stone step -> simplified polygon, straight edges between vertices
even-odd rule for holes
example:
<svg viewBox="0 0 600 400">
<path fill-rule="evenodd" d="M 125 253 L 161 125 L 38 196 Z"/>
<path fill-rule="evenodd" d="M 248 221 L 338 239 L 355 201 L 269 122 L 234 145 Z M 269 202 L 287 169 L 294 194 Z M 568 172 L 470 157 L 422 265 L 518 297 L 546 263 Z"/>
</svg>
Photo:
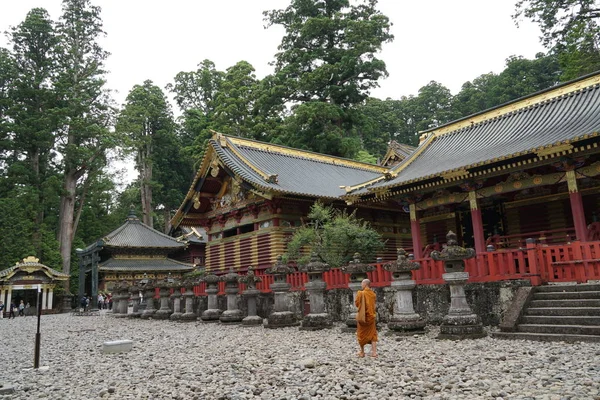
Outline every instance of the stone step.
<svg viewBox="0 0 600 400">
<path fill-rule="evenodd" d="M 600 307 L 600 299 L 565 299 L 567 300 L 559 299 L 553 300 L 532 300 L 529 306 L 534 308 L 547 307 Z"/>
<path fill-rule="evenodd" d="M 501 339 L 524 340 L 547 341 L 581 342 L 600 342 L 600 336 L 594 335 L 577 335 L 555 334 L 548 333 L 544 334 L 538 333 L 512 332 L 494 332 L 490 335 L 494 338 Z"/>
<path fill-rule="evenodd" d="M 530 307 L 525 310 L 525 315 L 550 316 L 600 316 L 600 307 L 546 307 L 538 308 Z"/>
<path fill-rule="evenodd" d="M 559 325 L 537 324 L 520 324 L 517 327 L 517 332 L 537 333 L 570 334 L 575 335 L 596 335 L 600 336 L 600 326 L 596 325 L 587 326 L 581 325 Z"/>
<path fill-rule="evenodd" d="M 570 292 L 593 291 L 600 291 L 600 284 L 575 284 L 571 285 L 549 285 L 536 287 L 536 292 Z"/>
<path fill-rule="evenodd" d="M 542 300 L 565 299 L 600 299 L 600 291 L 580 291 L 576 292 L 536 292 L 533 296 L 533 300 Z"/>
<path fill-rule="evenodd" d="M 561 325 L 593 325 L 600 326 L 600 316 L 578 316 L 568 315 L 558 316 L 554 315 L 548 316 L 538 316 L 526 315 L 521 318 L 520 323 L 525 324 L 538 324 Z"/>
</svg>

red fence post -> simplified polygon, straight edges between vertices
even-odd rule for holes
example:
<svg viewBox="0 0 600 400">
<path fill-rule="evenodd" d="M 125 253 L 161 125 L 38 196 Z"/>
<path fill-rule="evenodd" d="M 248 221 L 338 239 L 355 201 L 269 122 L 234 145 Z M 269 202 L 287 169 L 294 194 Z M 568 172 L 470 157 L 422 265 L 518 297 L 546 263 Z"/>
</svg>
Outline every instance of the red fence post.
<svg viewBox="0 0 600 400">
<path fill-rule="evenodd" d="M 583 261 L 583 256 L 581 243 L 578 239 L 572 243 L 573 253 L 573 261 L 580 261 L 580 263 L 574 263 L 573 266 L 575 270 L 575 278 L 578 283 L 586 283 L 587 279 L 584 262 Z"/>
<path fill-rule="evenodd" d="M 531 275 L 531 284 L 535 286 L 541 285 L 544 281 L 548 282 L 546 276 L 547 270 L 545 269 L 549 266 L 540 266 L 538 260 L 537 247 L 533 238 L 527 238 L 526 241 L 526 245 L 529 267 L 529 272 Z"/>
</svg>

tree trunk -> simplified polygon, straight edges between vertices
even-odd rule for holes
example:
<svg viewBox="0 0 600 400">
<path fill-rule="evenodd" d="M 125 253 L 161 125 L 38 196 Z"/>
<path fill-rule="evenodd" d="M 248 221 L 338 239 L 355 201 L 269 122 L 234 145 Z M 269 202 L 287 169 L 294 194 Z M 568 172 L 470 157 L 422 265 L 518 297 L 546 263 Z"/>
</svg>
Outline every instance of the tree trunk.
<svg viewBox="0 0 600 400">
<path fill-rule="evenodd" d="M 140 190 L 141 192 L 142 214 L 142 222 L 148 226 L 153 227 L 152 208 L 152 189 L 150 184 L 151 178 L 151 170 L 149 166 L 145 165 L 142 169 L 142 177 Z"/>
<path fill-rule="evenodd" d="M 41 227 L 44 221 L 44 214 L 43 189 L 41 184 L 40 171 L 40 155 L 38 150 L 35 150 L 31 156 L 31 162 L 34 175 L 34 178 L 37 200 L 36 208 L 37 207 L 34 230 L 32 240 L 36 255 L 36 257 L 42 259 L 42 244 Z"/>
<path fill-rule="evenodd" d="M 63 193 L 61 197 L 59 220 L 59 227 L 58 238 L 63 265 L 62 266 L 62 273 L 70 274 L 71 253 L 72 249 L 74 213 L 77 177 L 75 171 L 69 170 L 65 175 L 63 187 Z M 70 284 L 68 279 L 64 284 L 65 290 L 69 294 Z"/>
<path fill-rule="evenodd" d="M 166 205 L 165 204 L 163 209 L 164 225 L 164 233 L 167 234 L 169 233 L 170 227 L 170 207 Z"/>
<path fill-rule="evenodd" d="M 150 159 L 151 153 L 151 144 L 147 144 L 140 149 L 138 154 L 139 160 L 139 164 L 141 169 L 140 174 L 141 179 L 140 186 L 142 209 L 142 222 L 152 228 L 153 227 L 152 204 L 152 189 L 151 185 L 152 181 L 152 164 Z"/>
</svg>

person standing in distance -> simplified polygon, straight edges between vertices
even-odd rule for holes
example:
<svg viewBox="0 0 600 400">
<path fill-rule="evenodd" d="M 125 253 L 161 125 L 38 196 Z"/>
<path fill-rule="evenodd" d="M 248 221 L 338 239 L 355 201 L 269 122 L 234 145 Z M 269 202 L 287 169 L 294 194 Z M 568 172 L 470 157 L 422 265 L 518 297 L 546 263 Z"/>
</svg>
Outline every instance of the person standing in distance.
<svg viewBox="0 0 600 400">
<path fill-rule="evenodd" d="M 355 304 L 358 309 L 357 316 L 364 312 L 364 323 L 357 318 L 357 338 L 360 348 L 358 355 L 360 357 L 365 357 L 364 347 L 367 343 L 371 345 L 371 351 L 369 356 L 374 358 L 378 357 L 376 343 L 377 345 L 378 338 L 376 326 L 376 294 L 370 287 L 371 282 L 367 279 L 365 279 L 361 282 L 362 290 L 358 291 Z"/>
</svg>

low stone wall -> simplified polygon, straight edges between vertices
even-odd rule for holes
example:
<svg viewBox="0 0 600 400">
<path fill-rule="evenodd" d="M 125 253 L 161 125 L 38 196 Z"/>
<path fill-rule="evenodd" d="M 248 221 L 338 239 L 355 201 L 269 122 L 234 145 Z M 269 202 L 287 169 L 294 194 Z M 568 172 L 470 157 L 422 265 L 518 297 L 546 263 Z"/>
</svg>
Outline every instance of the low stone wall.
<svg viewBox="0 0 600 400">
<path fill-rule="evenodd" d="M 465 286 L 465 292 L 469 303 L 475 313 L 479 315 L 484 325 L 498 326 L 519 287 L 530 286 L 530 282 L 526 280 L 509 281 L 480 283 L 470 283 Z M 443 318 L 448 312 L 450 304 L 450 291 L 448 285 L 418 285 L 413 291 L 413 302 L 415 310 L 429 324 L 436 325 L 441 323 Z M 353 297 L 350 289 L 333 289 L 325 292 L 325 300 L 327 308 L 334 321 L 345 321 L 348 317 L 350 303 Z M 387 322 L 393 311 L 394 294 L 387 288 L 374 288 L 377 295 L 377 308 L 380 322 Z M 308 301 L 305 291 L 298 291 L 290 293 L 290 303 L 291 309 L 300 320 L 304 314 L 308 312 Z M 257 300 L 258 314 L 263 317 L 269 315 L 273 303 L 272 294 L 261 294 Z M 244 300 L 240 304 L 241 309 L 246 313 L 246 304 Z"/>
<path fill-rule="evenodd" d="M 464 286 L 467 299 L 473 310 L 481 318 L 483 325 L 499 326 L 505 312 L 508 308 L 518 288 L 531 286 L 529 281 L 525 280 L 478 283 L 471 283 Z M 443 318 L 448 312 L 450 303 L 450 293 L 448 285 L 417 285 L 413 291 L 413 302 L 415 310 L 429 325 L 436 325 L 441 323 Z M 353 297 L 350 289 L 333 289 L 325 292 L 325 299 L 327 310 L 335 321 L 345 321 L 348 317 L 350 303 Z M 377 308 L 380 322 L 386 323 L 393 311 L 394 296 L 389 287 L 373 288 L 377 295 Z M 289 296 L 290 302 L 290 310 L 294 312 L 299 320 L 309 311 L 308 297 L 305 291 L 292 291 Z M 273 305 L 273 293 L 261 293 L 257 298 L 257 314 L 265 319 L 271 312 Z M 194 297 L 194 312 L 199 316 L 207 307 L 207 296 Z M 247 303 L 244 296 L 238 296 L 238 305 L 242 312 L 247 316 Z M 227 304 L 226 296 L 222 295 L 218 297 L 218 305 L 221 310 L 226 310 Z"/>
</svg>

